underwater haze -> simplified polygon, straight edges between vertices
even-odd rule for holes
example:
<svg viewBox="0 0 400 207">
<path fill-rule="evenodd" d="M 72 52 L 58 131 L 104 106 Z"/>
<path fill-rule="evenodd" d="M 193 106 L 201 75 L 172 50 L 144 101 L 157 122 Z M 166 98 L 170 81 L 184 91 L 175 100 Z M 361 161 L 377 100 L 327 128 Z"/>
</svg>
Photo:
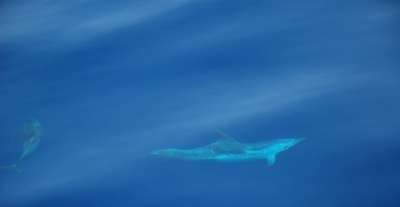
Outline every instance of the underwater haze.
<svg viewBox="0 0 400 207">
<path fill-rule="evenodd" d="M 0 169 L 0 207 L 129 206 L 189 206 L 193 207 L 252 206 L 285 207 L 293 206 L 322 207 L 352 206 L 375 207 L 400 207 L 400 2 L 388 0 L 330 0 L 290 1 L 185 0 L 107 1 L 79 0 L 60 1 L 34 0 L 30 1 L 1 1 L 0 9 L 0 166 L 14 164 L 21 155 L 22 141 L 20 137 L 12 139 L 28 119 L 39 120 L 43 130 L 37 148 L 18 162 L 21 172 L 11 169 Z M 219 129 L 241 143 L 257 143 L 275 139 L 301 138 L 305 140 L 277 155 L 275 163 L 269 167 L 267 159 L 232 162 L 169 159 L 153 155 L 153 151 L 169 148 L 192 149 L 208 145 L 219 140 L 214 128 Z"/>
</svg>

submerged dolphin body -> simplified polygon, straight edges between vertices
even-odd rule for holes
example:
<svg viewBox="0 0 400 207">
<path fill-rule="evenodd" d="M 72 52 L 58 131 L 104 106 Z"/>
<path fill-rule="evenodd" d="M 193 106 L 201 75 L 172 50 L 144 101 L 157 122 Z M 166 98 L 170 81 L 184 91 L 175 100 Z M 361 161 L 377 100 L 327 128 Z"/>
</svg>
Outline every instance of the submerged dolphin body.
<svg viewBox="0 0 400 207">
<path fill-rule="evenodd" d="M 14 169 L 19 172 L 21 172 L 20 168 L 17 165 L 22 158 L 23 158 L 34 151 L 37 147 L 39 143 L 41 137 L 43 133 L 43 129 L 42 126 L 38 120 L 34 119 L 31 119 L 27 120 L 21 133 L 22 133 L 22 137 L 23 141 L 22 146 L 22 152 L 19 158 L 15 163 L 15 164 L 4 166 L 0 166 L 0 169 Z"/>
<path fill-rule="evenodd" d="M 269 167 L 275 162 L 276 156 L 279 153 L 286 150 L 296 144 L 305 139 L 306 138 L 295 138 L 279 139 L 255 143 L 242 143 L 238 142 L 226 134 L 218 130 L 216 131 L 220 138 L 218 141 L 200 148 L 190 149 L 182 149 L 170 148 L 153 151 L 152 154 L 171 158 L 186 160 L 209 160 L 232 161 L 254 160 L 267 159 Z"/>
</svg>

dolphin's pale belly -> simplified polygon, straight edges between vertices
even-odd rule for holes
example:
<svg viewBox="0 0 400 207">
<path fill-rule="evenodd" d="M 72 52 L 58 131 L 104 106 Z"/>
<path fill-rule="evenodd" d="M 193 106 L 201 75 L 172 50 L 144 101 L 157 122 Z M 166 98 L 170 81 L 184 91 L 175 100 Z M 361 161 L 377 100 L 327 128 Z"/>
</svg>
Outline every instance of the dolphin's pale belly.
<svg viewBox="0 0 400 207">
<path fill-rule="evenodd" d="M 24 140 L 22 149 L 22 153 L 20 157 L 20 159 L 21 159 L 32 152 L 36 149 L 39 143 L 40 139 L 37 137 L 31 137 L 30 139 Z"/>
</svg>

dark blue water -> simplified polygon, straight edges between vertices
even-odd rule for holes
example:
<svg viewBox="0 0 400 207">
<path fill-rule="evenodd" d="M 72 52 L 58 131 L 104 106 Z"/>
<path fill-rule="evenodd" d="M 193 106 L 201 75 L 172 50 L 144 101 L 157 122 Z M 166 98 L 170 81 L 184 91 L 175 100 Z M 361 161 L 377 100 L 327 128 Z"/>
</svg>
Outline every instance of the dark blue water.
<svg viewBox="0 0 400 207">
<path fill-rule="evenodd" d="M 20 156 L 21 141 L 10 139 L 30 117 L 41 121 L 44 132 L 38 148 L 19 163 L 22 173 L 9 170 L 0 170 L 0 207 L 39 206 L 272 206 L 276 207 L 291 206 L 326 207 L 349 206 L 400 206 L 400 26 L 400 4 L 395 1 L 352 0 L 342 1 L 197 1 L 193 0 L 149 1 L 52 1 L 39 0 L 35 1 L 5 1 L 0 4 L 0 165 L 11 164 Z M 218 139 L 212 128 L 217 127 L 241 142 L 255 142 L 286 137 L 306 137 L 304 141 L 277 156 L 276 164 L 268 168 L 266 160 L 234 163 L 184 161 L 148 156 L 151 151 L 168 147 L 193 148 L 212 143 Z"/>
</svg>

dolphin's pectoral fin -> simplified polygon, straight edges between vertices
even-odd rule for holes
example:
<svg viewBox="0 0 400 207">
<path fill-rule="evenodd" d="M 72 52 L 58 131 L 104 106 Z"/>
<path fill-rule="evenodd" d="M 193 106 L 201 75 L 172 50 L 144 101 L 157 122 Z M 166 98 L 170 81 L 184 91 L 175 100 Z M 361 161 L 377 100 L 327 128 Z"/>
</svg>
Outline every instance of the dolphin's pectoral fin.
<svg viewBox="0 0 400 207">
<path fill-rule="evenodd" d="M 274 163 L 276 159 L 275 154 L 271 155 L 270 154 L 267 158 L 268 162 L 268 166 L 271 166 L 273 163 L 274 165 Z"/>
</svg>

